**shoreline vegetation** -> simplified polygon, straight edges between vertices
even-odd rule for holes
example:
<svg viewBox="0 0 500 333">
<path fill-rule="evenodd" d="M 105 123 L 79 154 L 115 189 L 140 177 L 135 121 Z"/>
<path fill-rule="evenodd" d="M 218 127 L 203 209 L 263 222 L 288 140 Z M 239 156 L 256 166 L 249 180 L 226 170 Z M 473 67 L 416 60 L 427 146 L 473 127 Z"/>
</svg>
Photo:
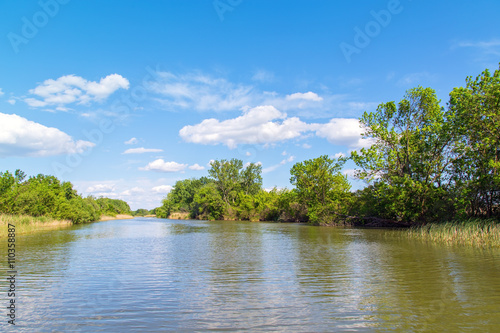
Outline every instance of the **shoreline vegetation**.
<svg viewBox="0 0 500 333">
<path fill-rule="evenodd" d="M 27 215 L 16 215 L 0 214 L 0 238 L 7 238 L 8 233 L 7 230 L 7 224 L 15 224 L 16 235 L 21 234 L 27 234 L 34 233 L 39 231 L 56 230 L 63 229 L 71 226 L 74 224 L 69 220 L 59 220 L 45 216 L 35 217 Z"/>
<path fill-rule="evenodd" d="M 441 106 L 434 89 L 419 87 L 408 90 L 400 102 L 381 103 L 374 112 L 365 112 L 359 120 L 363 133 L 359 146 L 365 147 L 352 151 L 349 157 L 341 153 L 335 154 L 338 158 L 327 155 L 295 163 L 290 170 L 292 188 L 264 190 L 261 163 L 245 163 L 238 159 L 211 160 L 207 176 L 177 181 L 160 206 L 152 210 L 142 209 L 133 212 L 125 201 L 107 198 L 81 197 L 69 182 L 62 182 L 53 176 L 38 175 L 27 179 L 23 171 L 0 173 L 0 214 L 42 216 L 58 220 L 69 220 L 74 224 L 119 218 L 119 213 L 134 216 L 155 216 L 159 218 L 186 219 L 297 222 L 323 226 L 381 227 L 406 228 L 409 236 L 436 242 L 495 246 L 499 245 L 500 195 L 500 77 L 500 69 L 491 74 L 487 69 L 474 79 L 468 76 L 465 87 L 453 88 L 446 108 Z M 341 173 L 346 163 L 355 164 L 355 178 L 368 182 L 366 187 L 353 192 L 346 173 Z"/>
<path fill-rule="evenodd" d="M 129 214 L 118 214 L 114 216 L 106 215 L 102 215 L 98 221 L 96 222 L 108 221 L 112 220 L 131 219 L 135 218 L 135 217 Z"/>
<path fill-rule="evenodd" d="M 0 212 L 0 238 L 7 238 L 7 224 L 14 224 L 16 227 L 16 234 L 29 234 L 41 231 L 54 230 L 58 230 L 73 226 L 75 224 L 70 220 L 63 220 L 51 218 L 52 217 L 42 216 L 36 217 L 28 215 L 17 215 L 1 214 Z M 104 215 L 100 217 L 97 221 L 91 221 L 94 222 L 98 222 L 125 219 L 133 219 L 134 216 L 127 214 L 117 214 L 116 216 Z"/>
<path fill-rule="evenodd" d="M 444 243 L 450 245 L 465 245 L 483 247 L 500 247 L 500 223 L 495 220 L 469 219 L 471 220 L 457 221 L 435 224 L 429 224 L 422 226 L 416 226 L 408 229 L 406 234 L 409 238 L 418 239 L 435 243 Z"/>
<path fill-rule="evenodd" d="M 296 163 L 290 169 L 292 189 L 262 189 L 262 165 L 258 163 L 246 163 L 236 158 L 211 161 L 207 176 L 178 181 L 154 213 L 159 217 L 179 216 L 180 212 L 194 219 L 299 222 L 323 226 L 337 226 L 409 228 L 408 235 L 438 241 L 460 243 L 497 244 L 498 226 L 500 219 L 500 99 L 500 68 L 492 74 L 486 70 L 474 79 L 467 76 L 465 87 L 453 88 L 445 109 L 433 89 L 420 87 L 410 89 L 398 103 L 394 101 L 380 104 L 374 112 L 364 112 L 359 121 L 363 133 L 359 143 L 362 148 L 352 151 L 349 156 L 337 152 L 338 158 L 326 155 Z M 347 176 L 342 171 L 346 163 L 354 164 L 354 176 L 369 185 L 364 188 L 353 192 Z M 442 221 L 464 221 L 444 223 Z"/>
</svg>

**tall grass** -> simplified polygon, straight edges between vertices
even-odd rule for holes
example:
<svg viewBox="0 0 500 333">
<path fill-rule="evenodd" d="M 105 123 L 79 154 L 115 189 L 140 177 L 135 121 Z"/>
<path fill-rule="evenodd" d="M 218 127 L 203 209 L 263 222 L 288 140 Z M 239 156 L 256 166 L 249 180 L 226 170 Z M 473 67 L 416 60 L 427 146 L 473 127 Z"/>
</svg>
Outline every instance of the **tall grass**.
<svg viewBox="0 0 500 333">
<path fill-rule="evenodd" d="M 499 221 L 495 220 L 469 219 L 464 221 L 454 221 L 436 224 L 429 224 L 412 228 L 407 231 L 409 237 L 430 241 L 458 245 L 466 245 L 488 247 L 500 247 L 500 225 Z"/>
<path fill-rule="evenodd" d="M 26 215 L 14 215 L 0 214 L 0 238 L 5 238 L 8 234 L 8 224 L 14 224 L 16 231 L 16 235 L 21 234 L 27 234 L 35 232 L 41 230 L 47 230 L 56 229 L 64 227 L 71 226 L 72 222 L 68 220 L 58 220 L 48 217 L 43 216 L 39 217 L 34 217 Z"/>
</svg>

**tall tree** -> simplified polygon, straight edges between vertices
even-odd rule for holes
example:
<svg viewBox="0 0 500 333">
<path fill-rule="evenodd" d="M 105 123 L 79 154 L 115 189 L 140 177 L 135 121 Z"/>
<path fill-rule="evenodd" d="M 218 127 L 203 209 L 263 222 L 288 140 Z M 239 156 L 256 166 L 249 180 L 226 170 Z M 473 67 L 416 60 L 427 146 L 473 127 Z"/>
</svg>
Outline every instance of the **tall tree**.
<svg viewBox="0 0 500 333">
<path fill-rule="evenodd" d="M 224 159 L 220 160 L 215 160 L 210 163 L 211 167 L 208 172 L 210 177 L 215 181 L 216 187 L 221 194 L 223 200 L 228 204 L 234 201 L 240 188 L 240 170 L 243 166 L 243 162 L 240 160 L 234 158 L 228 161 Z"/>
<path fill-rule="evenodd" d="M 436 218 L 436 214 L 444 209 L 433 204 L 446 202 L 446 190 L 450 183 L 450 167 L 454 157 L 451 153 L 451 144 L 453 137 L 444 110 L 440 105 L 434 90 L 427 88 L 418 87 L 408 91 L 404 97 L 397 105 L 393 102 L 383 103 L 379 105 L 375 113 L 364 113 L 360 121 L 365 130 L 364 136 L 372 141 L 371 148 L 363 148 L 358 152 L 354 151 L 351 156 L 360 169 L 357 174 L 359 178 L 379 182 L 377 188 L 381 189 L 387 200 L 393 218 L 405 220 L 423 220 L 427 218 Z"/>
<path fill-rule="evenodd" d="M 463 213 L 469 215 L 490 217 L 494 215 L 500 216 L 500 77 L 500 69 L 495 71 L 492 76 L 488 69 L 474 79 L 470 76 L 466 80 L 466 87 L 455 88 L 450 94 L 450 111 L 454 114 L 453 131 L 456 135 L 456 140 L 454 144 L 454 150 L 457 156 L 454 166 L 454 178 L 457 188 L 457 201 L 461 207 L 465 207 Z"/>
<path fill-rule="evenodd" d="M 293 185 L 295 185 L 298 196 L 300 202 L 308 207 L 308 216 L 311 223 L 328 224 L 337 220 L 337 214 L 345 213 L 347 206 L 344 204 L 348 201 L 350 186 L 346 176 L 341 174 L 340 171 L 345 161 L 342 159 L 338 161 L 329 158 L 326 154 L 317 158 L 300 162 L 295 164 L 290 171 L 292 176 L 290 180 Z"/>
</svg>

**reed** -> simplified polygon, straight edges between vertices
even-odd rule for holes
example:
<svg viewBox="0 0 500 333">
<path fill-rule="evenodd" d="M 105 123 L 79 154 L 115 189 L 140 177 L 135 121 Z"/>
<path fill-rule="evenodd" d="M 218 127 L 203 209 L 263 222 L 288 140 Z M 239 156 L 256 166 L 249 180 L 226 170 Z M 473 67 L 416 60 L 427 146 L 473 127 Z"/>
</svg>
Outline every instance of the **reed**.
<svg viewBox="0 0 500 333">
<path fill-rule="evenodd" d="M 500 223 L 496 220 L 471 219 L 463 221 L 453 221 L 435 224 L 431 224 L 410 228 L 407 232 L 408 236 L 414 238 L 434 242 L 438 242 L 456 245 L 465 245 L 487 247 L 500 247 Z"/>
<path fill-rule="evenodd" d="M 14 215 L 0 214 L 0 238 L 6 238 L 8 234 L 8 224 L 14 224 L 16 231 L 15 230 L 16 235 L 21 234 L 27 234 L 36 232 L 42 230 L 48 230 L 57 229 L 73 225 L 72 222 L 68 220 L 58 220 L 48 217 L 43 216 L 39 217 L 35 217 L 26 215 Z"/>
</svg>

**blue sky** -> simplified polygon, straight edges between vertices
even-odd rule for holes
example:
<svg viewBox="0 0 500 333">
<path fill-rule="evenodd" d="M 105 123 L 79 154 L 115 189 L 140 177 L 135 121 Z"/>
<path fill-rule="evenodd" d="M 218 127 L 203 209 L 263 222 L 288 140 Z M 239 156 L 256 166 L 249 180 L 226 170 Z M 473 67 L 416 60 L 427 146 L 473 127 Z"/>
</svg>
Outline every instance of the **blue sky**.
<svg viewBox="0 0 500 333">
<path fill-rule="evenodd" d="M 247 0 L 161 1 L 104 1 L 42 0 L 28 2 L 4 1 L 0 2 L 0 171 L 22 169 L 30 175 L 49 174 L 73 183 L 80 193 L 124 199 L 134 208 L 156 208 L 177 180 L 206 175 L 210 159 L 238 158 L 246 162 L 262 162 L 264 187 L 291 187 L 289 170 L 293 163 L 322 155 L 338 156 L 367 145 L 361 137 L 357 118 L 365 111 L 374 111 L 379 103 L 401 99 L 406 90 L 419 85 L 435 89 L 444 107 L 452 88 L 465 85 L 465 77 L 479 75 L 485 68 L 496 69 L 500 60 L 500 1 L 290 1 Z M 352 174 L 353 164 L 346 164 L 344 172 Z M 354 189 L 363 185 L 353 180 Z"/>
</svg>

